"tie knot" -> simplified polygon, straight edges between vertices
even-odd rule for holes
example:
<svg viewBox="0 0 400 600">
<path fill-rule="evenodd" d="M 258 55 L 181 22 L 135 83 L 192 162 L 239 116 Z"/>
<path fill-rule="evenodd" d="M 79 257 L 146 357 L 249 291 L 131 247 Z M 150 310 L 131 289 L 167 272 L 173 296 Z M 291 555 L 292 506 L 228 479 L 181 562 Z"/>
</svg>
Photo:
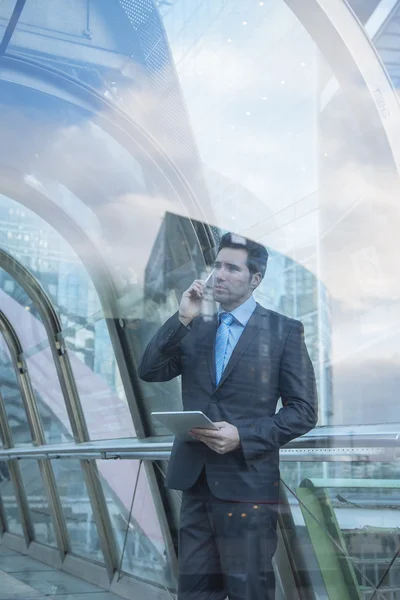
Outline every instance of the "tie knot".
<svg viewBox="0 0 400 600">
<path fill-rule="evenodd" d="M 234 319 L 233 315 L 232 314 L 227 312 L 224 312 L 220 314 L 220 321 L 229 326 L 233 323 Z"/>
</svg>

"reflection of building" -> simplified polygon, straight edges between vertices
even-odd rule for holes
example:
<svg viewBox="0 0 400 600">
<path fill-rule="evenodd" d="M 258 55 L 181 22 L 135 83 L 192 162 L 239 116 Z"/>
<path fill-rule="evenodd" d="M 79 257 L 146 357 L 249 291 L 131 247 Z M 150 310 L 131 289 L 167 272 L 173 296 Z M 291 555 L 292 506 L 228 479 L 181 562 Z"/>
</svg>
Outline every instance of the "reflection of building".
<svg viewBox="0 0 400 600">
<path fill-rule="evenodd" d="M 100 305 L 92 283 L 78 258 L 56 232 L 50 227 L 44 228 L 43 223 L 29 210 L 5 198 L 0 196 L 0 236 L 1 246 L 25 265 L 40 282 L 43 288 L 55 305 L 64 328 L 66 342 L 75 355 L 96 372 L 102 375 L 114 390 L 120 384 L 114 357 L 110 352 L 110 346 L 107 328 L 103 319 Z M 35 308 L 13 279 L 4 271 L 0 270 L 0 287 L 24 306 L 28 303 L 31 311 L 38 316 Z"/>
<path fill-rule="evenodd" d="M 332 390 L 330 364 L 331 340 L 329 299 L 325 288 L 312 272 L 290 258 L 268 247 L 269 257 L 267 273 L 255 296 L 264 306 L 300 320 L 304 324 L 306 341 L 316 374 L 320 400 L 320 424 L 329 424 L 332 410 Z M 161 226 L 146 268 L 145 291 L 145 305 L 153 301 L 164 304 L 163 312 L 167 315 L 175 311 L 181 294 L 194 279 L 202 275 L 205 267 L 204 259 L 196 252 L 191 252 L 187 246 L 182 231 L 188 227 L 199 227 L 199 224 L 177 215 L 167 214 Z M 216 248 L 218 246 L 219 238 L 225 232 L 215 227 L 211 227 Z M 178 238 L 182 240 L 180 244 L 175 243 Z M 180 236 L 176 233 L 181 230 Z"/>
</svg>

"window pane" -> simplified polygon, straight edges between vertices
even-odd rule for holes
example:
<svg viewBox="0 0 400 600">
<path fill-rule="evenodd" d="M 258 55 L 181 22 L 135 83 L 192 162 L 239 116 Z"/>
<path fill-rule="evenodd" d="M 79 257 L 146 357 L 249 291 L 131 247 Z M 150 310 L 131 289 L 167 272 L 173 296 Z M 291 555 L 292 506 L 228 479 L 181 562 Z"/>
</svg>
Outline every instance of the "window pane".
<svg viewBox="0 0 400 600">
<path fill-rule="evenodd" d="M 10 477 L 10 474 L 8 466 L 9 462 L 0 461 L 0 493 L 7 522 L 7 531 L 22 536 L 23 532 L 21 524 L 21 518 L 19 509 L 17 505 L 14 486 Z"/>
<path fill-rule="evenodd" d="M 68 349 L 74 376 L 87 424 L 90 439 L 110 439 L 120 437 L 136 437 L 118 367 L 105 320 L 101 319 L 84 328 L 64 330 L 64 334 Z"/>
<path fill-rule="evenodd" d="M 31 519 L 34 527 L 35 537 L 35 541 L 52 546 L 56 546 L 56 540 L 51 516 L 49 508 L 48 501 L 44 488 L 41 471 L 36 461 L 32 460 L 20 460 L 19 463 L 24 486 L 28 501 Z"/>
<path fill-rule="evenodd" d="M 32 439 L 26 413 L 17 379 L 8 348 L 2 336 L 0 334 L 0 393 L 3 399 L 5 409 L 8 419 L 8 424 L 11 430 L 14 446 L 22 445 L 32 443 Z"/>
<path fill-rule="evenodd" d="M 106 496 L 108 508 L 112 520 L 120 554 L 124 553 L 121 571 L 160 585 L 171 586 L 172 582 L 172 575 L 168 561 L 165 542 L 150 489 L 146 472 L 143 463 L 139 471 L 139 461 L 122 460 L 118 461 L 97 461 L 103 488 Z M 137 487 L 130 520 L 129 515 L 136 483 Z M 126 532 L 128 532 L 125 547 L 124 547 Z"/>
<path fill-rule="evenodd" d="M 398 480 L 400 467 L 394 462 L 376 462 L 298 463 L 290 462 L 282 465 L 281 469 L 284 491 L 293 521 L 288 520 L 288 535 L 294 535 L 291 526 L 295 528 L 298 547 L 293 547 L 295 560 L 301 557 L 305 562 L 313 589 L 322 597 L 337 593 L 338 588 L 346 591 L 350 598 L 358 597 L 360 592 L 364 598 L 370 598 L 376 586 L 390 597 L 397 598 L 399 582 L 399 568 L 396 556 L 400 539 L 397 523 L 400 498 Z"/>
<path fill-rule="evenodd" d="M 63 508 L 71 543 L 72 552 L 78 556 L 82 556 L 97 562 L 103 562 L 103 556 L 99 544 L 98 534 L 81 467 L 79 460 L 65 459 L 53 461 L 53 467 L 58 490 Z"/>
<path fill-rule="evenodd" d="M 70 423 L 52 353 L 46 339 L 42 343 L 26 352 L 26 362 L 31 380 L 47 444 L 48 443 L 63 443 L 73 441 L 73 437 Z"/>
<path fill-rule="evenodd" d="M 23 346 L 27 347 L 40 341 L 45 337 L 44 328 L 40 314 L 33 302 L 19 283 L 14 279 L 7 272 L 0 268 L 0 284 L 1 308 L 13 326 Z"/>
</svg>

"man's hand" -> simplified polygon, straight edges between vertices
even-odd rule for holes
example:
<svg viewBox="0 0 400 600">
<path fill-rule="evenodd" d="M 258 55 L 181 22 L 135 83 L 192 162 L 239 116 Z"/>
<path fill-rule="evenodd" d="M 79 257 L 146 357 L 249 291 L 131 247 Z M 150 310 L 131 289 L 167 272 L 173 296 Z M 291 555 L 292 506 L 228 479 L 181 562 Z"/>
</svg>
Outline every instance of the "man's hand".
<svg viewBox="0 0 400 600">
<path fill-rule="evenodd" d="M 226 422 L 215 422 L 214 425 L 218 426 L 218 430 L 199 428 L 193 428 L 190 432 L 194 439 L 204 443 L 211 449 L 220 454 L 224 454 L 234 450 L 240 446 L 240 439 L 238 429 L 233 425 Z"/>
<path fill-rule="evenodd" d="M 183 293 L 179 308 L 179 320 L 186 326 L 190 324 L 193 319 L 200 315 L 205 284 L 204 280 L 195 280 L 189 288 Z"/>
</svg>

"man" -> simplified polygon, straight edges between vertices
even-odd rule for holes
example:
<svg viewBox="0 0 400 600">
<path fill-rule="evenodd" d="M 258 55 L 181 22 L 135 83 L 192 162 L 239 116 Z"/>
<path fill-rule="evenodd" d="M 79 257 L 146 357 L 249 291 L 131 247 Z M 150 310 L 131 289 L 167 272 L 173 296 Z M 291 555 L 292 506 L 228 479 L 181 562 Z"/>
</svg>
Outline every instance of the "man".
<svg viewBox="0 0 400 600">
<path fill-rule="evenodd" d="M 183 490 L 179 536 L 179 567 L 178 600 L 224 600 L 228 594 L 230 600 L 273 600 L 275 584 L 271 560 L 276 548 L 277 507 L 279 500 L 279 448 L 314 427 L 317 420 L 317 399 L 314 372 L 304 341 L 303 327 L 301 323 L 260 306 L 252 295 L 265 274 L 269 254 L 263 246 L 232 234 L 227 234 L 222 237 L 214 267 L 213 294 L 219 306 L 218 316 L 211 322 L 202 318 L 201 311 L 205 282 L 197 279 L 183 294 L 178 311 L 160 329 L 148 345 L 140 364 L 140 377 L 147 381 L 165 381 L 181 375 L 184 410 L 202 410 L 217 426 L 219 430 L 199 429 L 191 431 L 194 443 L 175 440 L 167 474 L 166 487 Z M 282 398 L 282 408 L 276 413 L 278 399 Z"/>
</svg>

